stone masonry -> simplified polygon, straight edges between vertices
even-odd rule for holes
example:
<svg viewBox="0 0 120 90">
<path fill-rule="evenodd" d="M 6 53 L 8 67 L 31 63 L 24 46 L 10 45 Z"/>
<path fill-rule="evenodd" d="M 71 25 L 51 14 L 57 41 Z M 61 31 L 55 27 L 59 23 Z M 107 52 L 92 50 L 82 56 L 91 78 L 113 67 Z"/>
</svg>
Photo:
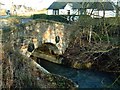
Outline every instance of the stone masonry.
<svg viewBox="0 0 120 90">
<path fill-rule="evenodd" d="M 70 33 L 68 29 L 67 29 L 68 27 L 69 26 L 62 23 L 52 21 L 42 20 L 33 20 L 27 23 L 20 24 L 16 27 L 12 28 L 12 29 L 11 33 L 14 35 L 11 35 L 11 38 L 13 38 L 13 41 L 17 48 L 19 48 L 20 52 L 25 55 L 30 56 L 31 54 L 32 53 L 28 51 L 28 47 L 29 43 L 33 43 L 35 48 L 34 49 L 38 48 L 40 46 L 44 43 L 51 43 L 58 47 L 59 52 L 56 54 L 60 55 L 64 53 L 68 45 L 69 41 L 69 37 Z M 56 38 L 60 39 L 56 42 Z"/>
</svg>

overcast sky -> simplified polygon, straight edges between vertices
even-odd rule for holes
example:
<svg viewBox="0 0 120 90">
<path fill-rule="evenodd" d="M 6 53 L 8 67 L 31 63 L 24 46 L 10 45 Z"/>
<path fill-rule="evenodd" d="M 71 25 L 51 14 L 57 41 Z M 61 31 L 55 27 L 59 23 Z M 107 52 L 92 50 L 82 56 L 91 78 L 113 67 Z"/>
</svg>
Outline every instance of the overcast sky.
<svg viewBox="0 0 120 90">
<path fill-rule="evenodd" d="M 57 0 L 0 0 L 0 2 L 1 2 L 5 4 L 5 8 L 9 9 L 12 3 L 10 2 L 13 2 L 15 4 L 21 5 L 19 4 L 24 5 L 35 8 L 36 9 L 40 9 L 49 7 L 52 2 Z M 67 0 L 58 0 L 61 1 L 69 1 Z M 115 2 L 117 0 L 110 0 Z M 73 0 L 76 1 L 80 1 L 78 0 Z M 88 0 L 88 1 L 89 1 L 90 0 Z M 99 1 L 100 0 L 98 0 L 98 1 Z"/>
</svg>

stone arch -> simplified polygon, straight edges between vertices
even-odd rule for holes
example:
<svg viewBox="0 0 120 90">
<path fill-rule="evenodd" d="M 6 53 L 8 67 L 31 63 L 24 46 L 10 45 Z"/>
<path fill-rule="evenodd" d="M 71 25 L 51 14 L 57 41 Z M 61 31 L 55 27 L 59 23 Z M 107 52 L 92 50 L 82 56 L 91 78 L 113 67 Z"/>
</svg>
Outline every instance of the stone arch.
<svg viewBox="0 0 120 90">
<path fill-rule="evenodd" d="M 35 52 L 40 52 L 53 55 L 59 55 L 60 53 L 60 52 L 57 46 L 54 44 L 50 42 L 45 42 L 47 43 L 44 43 L 37 47 L 34 51 Z"/>
<path fill-rule="evenodd" d="M 45 48 L 45 46 L 46 46 L 48 50 L 45 51 L 49 51 L 49 53 L 61 55 L 64 53 L 66 48 L 67 48 L 69 41 L 69 30 L 67 30 L 68 25 L 65 25 L 65 24 L 52 21 L 42 20 L 33 20 L 31 21 L 23 24 L 18 27 L 19 28 L 17 33 L 17 38 L 23 42 L 21 42 L 17 41 L 21 44 L 19 44 L 20 53 L 24 55 L 27 55 L 29 57 L 33 52 L 41 47 Z M 23 40 L 20 38 L 21 36 L 23 39 Z M 56 49 L 54 48 L 57 47 Z M 22 29 L 24 30 L 21 30 Z"/>
</svg>

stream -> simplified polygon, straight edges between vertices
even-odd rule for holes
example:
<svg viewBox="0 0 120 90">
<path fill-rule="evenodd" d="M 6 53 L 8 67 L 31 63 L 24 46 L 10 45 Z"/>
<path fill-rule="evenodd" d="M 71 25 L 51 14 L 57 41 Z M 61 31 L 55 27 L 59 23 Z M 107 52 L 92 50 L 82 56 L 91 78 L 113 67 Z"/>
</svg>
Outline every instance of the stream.
<svg viewBox="0 0 120 90">
<path fill-rule="evenodd" d="M 112 85 L 112 83 L 113 83 L 115 79 L 112 78 L 112 74 L 108 73 L 95 71 L 89 70 L 78 70 L 67 67 L 53 63 L 50 62 L 42 59 L 40 59 L 40 65 L 46 69 L 51 73 L 52 73 L 64 76 L 72 80 L 77 84 L 78 84 L 80 88 L 119 88 L 120 86 L 116 84 Z"/>
<path fill-rule="evenodd" d="M 78 84 L 80 88 L 120 88 L 120 86 L 116 83 L 113 85 L 112 85 L 115 80 L 113 77 L 113 74 L 112 73 L 108 73 L 96 71 L 90 70 L 78 70 L 71 68 L 56 64 L 42 59 L 38 60 L 41 62 L 39 64 L 51 73 L 67 77 L 67 78 L 72 80 L 77 84 Z M 26 23 L 32 20 L 30 19 L 21 19 L 21 23 Z"/>
</svg>

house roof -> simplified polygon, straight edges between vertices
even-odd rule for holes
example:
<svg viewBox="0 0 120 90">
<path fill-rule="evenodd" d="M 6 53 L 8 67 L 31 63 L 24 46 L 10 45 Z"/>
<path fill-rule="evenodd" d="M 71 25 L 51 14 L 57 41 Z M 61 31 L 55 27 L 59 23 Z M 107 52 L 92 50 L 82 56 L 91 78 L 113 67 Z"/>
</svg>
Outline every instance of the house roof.
<svg viewBox="0 0 120 90">
<path fill-rule="evenodd" d="M 64 8 L 67 4 L 68 2 L 57 2 L 53 2 L 48 8 L 49 9 L 64 9 Z M 70 3 L 74 4 L 73 5 L 73 9 L 77 9 L 82 8 L 82 4 L 84 3 L 80 2 L 69 2 Z"/>
<path fill-rule="evenodd" d="M 111 0 L 55 0 L 58 2 L 111 2 Z"/>
<path fill-rule="evenodd" d="M 73 5 L 73 9 L 75 9 L 84 8 L 82 6 L 82 2 L 74 2 L 72 3 Z"/>
<path fill-rule="evenodd" d="M 47 8 L 50 9 L 64 9 L 64 7 L 65 7 L 67 3 L 65 2 L 54 2 Z"/>
<path fill-rule="evenodd" d="M 77 9 L 84 8 L 91 9 L 104 10 L 102 9 L 109 10 L 114 10 L 115 8 L 114 7 L 114 3 L 110 2 L 83 2 L 79 1 L 81 2 L 54 2 L 47 8 L 50 9 L 64 9 L 64 8 L 67 4 L 68 3 L 72 3 L 73 5 L 73 9 Z M 103 9 L 103 7 L 104 7 L 104 8 Z"/>
<path fill-rule="evenodd" d="M 107 10 L 115 10 L 115 6 L 114 3 L 110 2 L 93 2 L 95 3 L 91 3 L 91 6 L 90 4 L 88 8 L 91 9 L 104 10 L 104 9 Z"/>
</svg>

